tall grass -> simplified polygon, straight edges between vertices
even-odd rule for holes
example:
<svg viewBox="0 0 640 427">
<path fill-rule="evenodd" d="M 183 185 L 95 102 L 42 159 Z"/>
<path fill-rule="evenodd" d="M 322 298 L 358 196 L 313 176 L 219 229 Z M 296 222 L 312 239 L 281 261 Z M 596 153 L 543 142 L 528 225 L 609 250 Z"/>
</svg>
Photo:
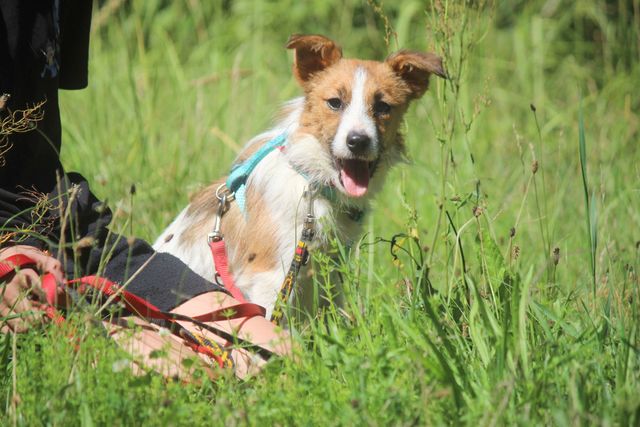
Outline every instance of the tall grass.
<svg viewBox="0 0 640 427">
<path fill-rule="evenodd" d="M 640 199 L 639 98 L 634 95 L 640 76 L 640 9 L 637 1 L 479 2 L 428 1 L 384 2 L 167 1 L 98 2 L 91 46 L 90 88 L 62 94 L 63 162 L 69 170 L 78 170 L 88 178 L 94 191 L 117 211 L 113 231 L 153 239 L 188 201 L 188 193 L 224 174 L 242 143 L 268 125 L 280 103 L 300 93 L 290 73 L 290 59 L 282 46 L 291 32 L 325 33 L 342 43 L 346 55 L 379 59 L 399 48 L 430 50 L 444 56 L 450 80 L 433 80 L 429 93 L 410 110 L 405 123 L 411 163 L 393 171 L 367 222 L 368 235 L 350 251 L 337 243 L 331 255 L 314 254 L 315 286 L 334 289 L 331 272 L 340 271 L 344 281 L 344 304 L 293 325 L 303 350 L 299 358 L 271 364 L 262 375 L 244 383 L 225 376 L 218 381 L 179 385 L 150 374 L 136 378 L 123 368 L 127 358 L 78 313 L 69 324 L 85 338 L 77 352 L 65 341 L 68 331 L 50 328 L 0 340 L 0 361 L 3 423 L 12 424 L 340 424 L 409 425 L 440 424 L 637 424 L 640 405 L 638 314 Z"/>
<path fill-rule="evenodd" d="M 595 196 L 593 192 L 590 193 L 587 176 L 587 162 L 584 118 L 582 108 L 580 108 L 579 115 L 579 151 L 582 181 L 583 188 L 584 192 L 586 212 L 585 216 L 586 220 L 589 249 L 591 273 L 593 284 L 593 293 L 595 297 L 597 287 L 596 262 L 597 240 L 597 219 L 596 215 L 597 211 Z"/>
</svg>

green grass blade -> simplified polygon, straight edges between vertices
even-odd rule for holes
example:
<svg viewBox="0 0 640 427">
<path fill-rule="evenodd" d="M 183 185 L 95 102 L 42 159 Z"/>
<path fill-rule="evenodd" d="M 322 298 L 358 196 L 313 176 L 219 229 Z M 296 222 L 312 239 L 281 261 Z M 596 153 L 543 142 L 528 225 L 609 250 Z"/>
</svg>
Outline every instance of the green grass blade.
<svg viewBox="0 0 640 427">
<path fill-rule="evenodd" d="M 587 175 L 587 167 L 586 144 L 584 118 L 582 100 L 579 107 L 579 152 L 582 180 L 585 202 L 585 206 L 587 229 L 587 233 L 589 248 L 593 296 L 595 297 L 597 284 L 596 273 L 596 237 L 597 225 L 595 222 L 596 211 L 593 199 L 593 192 L 591 198 L 589 195 L 589 189 Z"/>
</svg>

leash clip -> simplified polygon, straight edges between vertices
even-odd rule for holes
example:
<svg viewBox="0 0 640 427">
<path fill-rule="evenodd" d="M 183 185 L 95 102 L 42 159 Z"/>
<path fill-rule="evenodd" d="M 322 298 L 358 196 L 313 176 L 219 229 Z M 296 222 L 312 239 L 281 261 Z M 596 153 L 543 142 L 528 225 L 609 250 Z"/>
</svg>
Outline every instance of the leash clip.
<svg viewBox="0 0 640 427">
<path fill-rule="evenodd" d="M 314 212 L 314 197 L 317 191 L 318 191 L 316 187 L 311 184 L 305 191 L 304 196 L 308 198 L 308 202 L 307 213 L 303 225 L 302 236 L 305 241 L 309 242 L 313 240 L 315 233 L 315 226 L 316 218 Z"/>
<path fill-rule="evenodd" d="M 214 229 L 208 234 L 207 238 L 209 243 L 222 241 L 223 235 L 221 232 L 221 219 L 223 215 L 226 211 L 227 205 L 227 194 L 223 192 L 219 199 L 219 204 L 217 212 L 215 216 Z"/>
</svg>

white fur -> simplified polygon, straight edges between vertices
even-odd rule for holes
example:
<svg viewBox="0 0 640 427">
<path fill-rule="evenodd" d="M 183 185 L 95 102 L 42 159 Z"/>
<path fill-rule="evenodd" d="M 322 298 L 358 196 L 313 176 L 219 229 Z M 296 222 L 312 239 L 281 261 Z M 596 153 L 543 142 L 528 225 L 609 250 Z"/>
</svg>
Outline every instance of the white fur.
<svg viewBox="0 0 640 427">
<path fill-rule="evenodd" d="M 181 212 L 167 228 L 156 240 L 153 246 L 156 251 L 170 253 L 183 261 L 195 272 L 209 281 L 213 281 L 216 272 L 212 257 L 207 241 L 206 235 L 195 245 L 185 242 L 181 237 L 190 227 L 196 218 L 187 215 L 188 207 Z M 211 226 L 213 226 L 213 218 L 211 218 Z"/>
<path fill-rule="evenodd" d="M 282 282 L 286 274 L 286 270 L 279 268 L 280 269 L 258 273 L 251 276 L 244 275 L 237 281 L 236 285 L 241 289 L 248 300 L 262 306 L 266 309 L 266 317 L 270 318 L 274 308 Z M 278 284 L 276 287 L 270 284 Z"/>
<path fill-rule="evenodd" d="M 366 134 L 370 138 L 371 142 L 370 149 L 362 156 L 364 160 L 373 160 L 377 157 L 379 143 L 377 139 L 376 125 L 368 113 L 369 109 L 365 97 L 365 86 L 367 78 L 366 70 L 359 66 L 355 71 L 353 79 L 351 99 L 349 104 L 343 112 L 339 126 L 332 144 L 332 150 L 335 156 L 339 158 L 352 158 L 353 155 L 347 146 L 347 136 L 352 131 Z"/>
</svg>

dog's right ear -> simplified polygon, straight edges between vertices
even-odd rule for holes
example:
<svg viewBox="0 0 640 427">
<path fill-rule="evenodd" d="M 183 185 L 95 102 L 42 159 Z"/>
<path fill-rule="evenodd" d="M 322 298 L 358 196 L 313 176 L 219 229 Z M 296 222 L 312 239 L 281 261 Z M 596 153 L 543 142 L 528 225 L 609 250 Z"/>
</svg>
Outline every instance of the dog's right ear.
<svg viewBox="0 0 640 427">
<path fill-rule="evenodd" d="M 295 34 L 290 36 L 285 48 L 295 50 L 294 64 L 293 66 L 294 74 L 300 83 L 304 86 L 314 74 L 334 64 L 342 58 L 342 49 L 333 41 L 321 35 L 305 35 Z"/>
</svg>

